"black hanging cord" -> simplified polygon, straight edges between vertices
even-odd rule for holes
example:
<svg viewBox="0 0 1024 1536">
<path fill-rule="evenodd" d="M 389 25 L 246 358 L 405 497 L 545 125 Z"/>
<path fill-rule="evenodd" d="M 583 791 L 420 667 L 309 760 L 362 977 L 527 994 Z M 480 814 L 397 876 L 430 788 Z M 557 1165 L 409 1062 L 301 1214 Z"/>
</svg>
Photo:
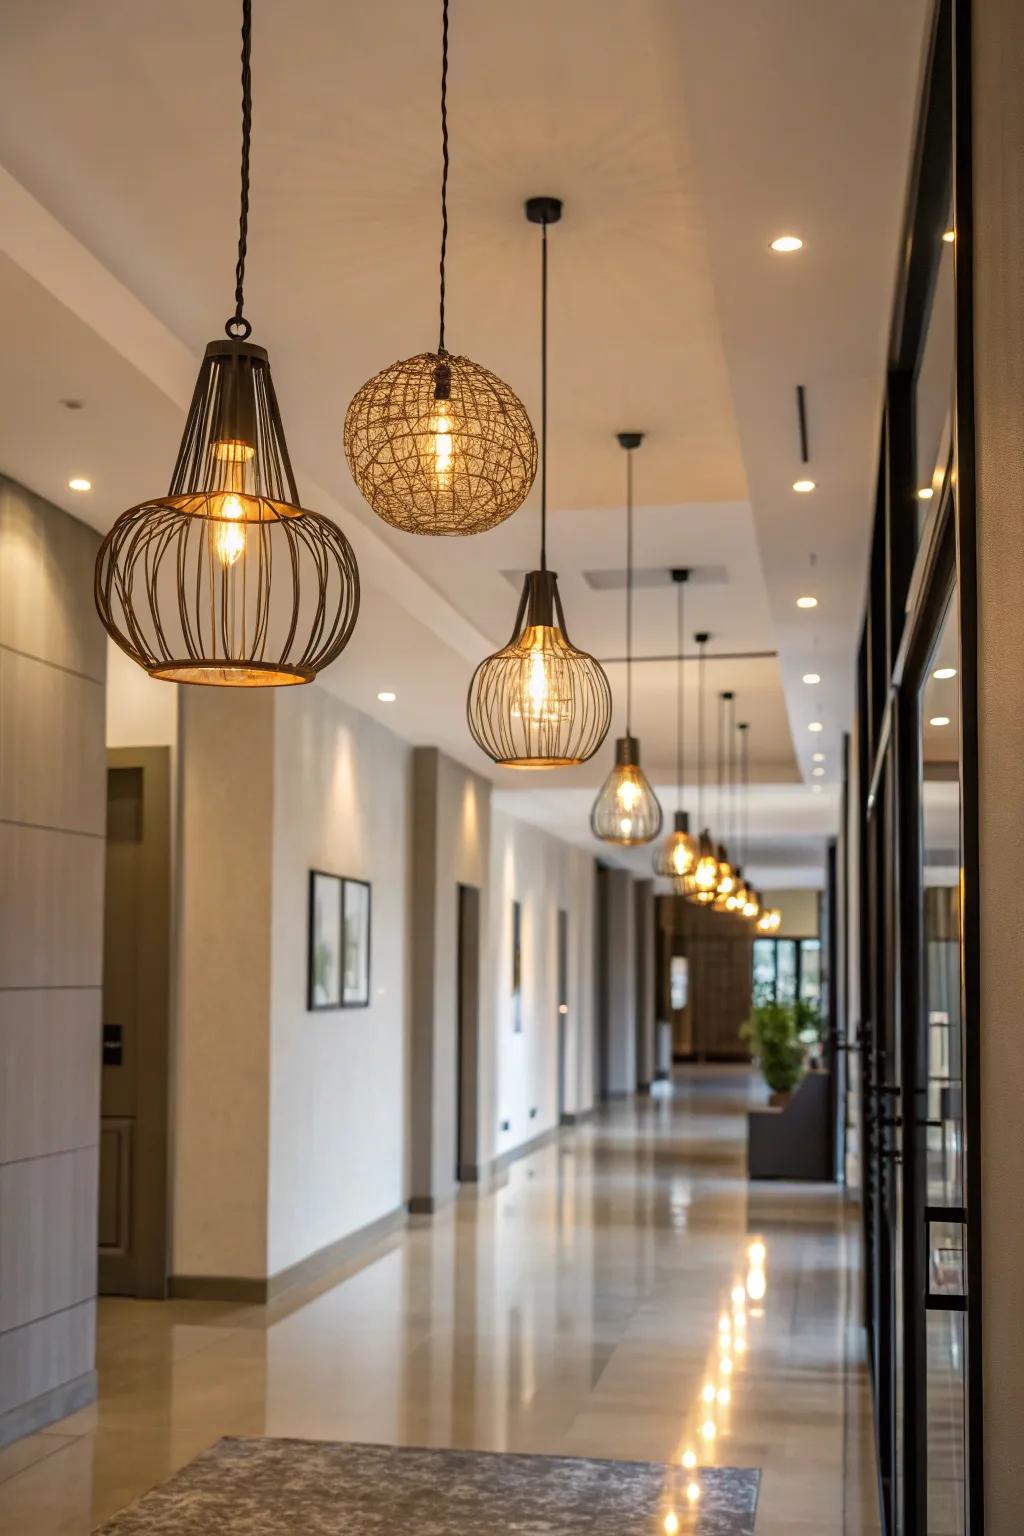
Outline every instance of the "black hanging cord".
<svg viewBox="0 0 1024 1536">
<path fill-rule="evenodd" d="M 676 746 L 677 810 L 682 811 L 683 789 L 683 753 L 685 700 L 684 681 L 684 593 L 688 572 L 680 571 L 674 575 L 678 588 L 677 619 L 677 681 Z"/>
<path fill-rule="evenodd" d="M 633 558 L 633 471 L 632 450 L 627 452 L 627 579 L 626 602 L 626 661 L 627 667 L 626 690 L 626 735 L 631 736 L 632 672 L 632 644 L 633 610 L 632 576 Z"/>
<path fill-rule="evenodd" d="M 721 837 L 724 824 L 723 810 L 724 806 L 724 734 L 725 702 L 723 694 L 719 694 L 717 725 L 717 746 L 716 750 L 717 762 L 716 768 L 717 778 L 717 816 L 719 837 Z"/>
<path fill-rule="evenodd" d="M 542 297 L 541 333 L 542 349 L 541 451 L 541 538 L 540 567 L 542 571 L 547 570 L 546 545 L 547 515 L 547 458 L 548 352 L 548 269 L 547 218 L 542 223 Z"/>
<path fill-rule="evenodd" d="M 449 32 L 449 0 L 442 0 L 442 61 L 440 103 L 442 150 L 441 213 L 440 280 L 439 327 L 438 354 L 445 355 L 446 250 L 448 233 L 447 190 L 449 167 L 449 147 L 447 111 L 448 42 Z"/>
<path fill-rule="evenodd" d="M 701 633 L 694 636 L 699 648 L 698 655 L 699 660 L 698 679 L 698 822 L 702 833 L 704 829 L 703 807 L 704 803 L 704 702 L 705 680 L 705 652 L 706 634 Z"/>
<path fill-rule="evenodd" d="M 747 866 L 749 859 L 749 772 L 748 725 L 740 722 L 737 730 L 741 733 L 740 740 L 742 795 L 742 844 L 743 866 Z"/>
<path fill-rule="evenodd" d="M 235 289 L 235 312 L 225 325 L 226 334 L 232 339 L 245 340 L 251 335 L 252 326 L 243 313 L 245 267 L 246 263 L 249 207 L 250 151 L 252 112 L 251 79 L 251 0 L 242 0 L 241 58 L 242 109 L 241 189 L 238 250 Z"/>
</svg>

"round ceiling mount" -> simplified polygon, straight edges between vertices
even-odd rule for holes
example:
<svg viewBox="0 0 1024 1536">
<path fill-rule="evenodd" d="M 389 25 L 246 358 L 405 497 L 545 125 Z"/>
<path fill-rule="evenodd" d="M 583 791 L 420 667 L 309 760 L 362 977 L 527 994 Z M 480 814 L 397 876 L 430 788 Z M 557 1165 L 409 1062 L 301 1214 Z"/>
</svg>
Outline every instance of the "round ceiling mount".
<svg viewBox="0 0 1024 1536">
<path fill-rule="evenodd" d="M 561 218 L 563 205 L 562 200 L 552 196 L 535 196 L 526 200 L 525 205 L 526 216 L 529 221 L 536 224 L 553 224 L 559 222 Z"/>
</svg>

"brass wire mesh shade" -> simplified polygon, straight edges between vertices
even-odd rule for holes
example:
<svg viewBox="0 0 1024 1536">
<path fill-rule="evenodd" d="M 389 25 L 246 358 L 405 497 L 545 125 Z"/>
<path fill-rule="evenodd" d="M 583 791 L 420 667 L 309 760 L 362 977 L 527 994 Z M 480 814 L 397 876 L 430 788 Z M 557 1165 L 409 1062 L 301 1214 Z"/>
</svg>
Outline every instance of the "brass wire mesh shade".
<svg viewBox="0 0 1024 1536">
<path fill-rule="evenodd" d="M 610 686 L 602 667 L 591 655 L 577 649 L 568 638 L 555 572 L 535 570 L 526 576 L 512 635 L 506 646 L 478 665 L 469 687 L 466 718 L 474 741 L 495 763 L 518 768 L 550 768 L 576 765 L 590 758 L 602 743 L 610 725 L 612 702 Z"/>
<path fill-rule="evenodd" d="M 121 514 L 102 543 L 96 562 L 95 597 L 101 620 L 114 641 L 153 677 L 171 681 L 234 686 L 304 684 L 338 656 L 352 634 L 359 608 L 359 580 L 355 558 L 347 539 L 329 519 L 300 507 L 265 350 L 241 340 L 227 340 L 209 344 L 194 393 L 168 495 L 145 502 Z"/>
<path fill-rule="evenodd" d="M 649 842 L 659 835 L 662 824 L 662 808 L 639 763 L 639 745 L 636 738 L 628 734 L 616 740 L 616 760 L 593 805 L 590 820 L 592 832 L 600 839 L 622 846 L 632 846 Z"/>
<path fill-rule="evenodd" d="M 719 876 L 719 868 L 710 834 L 706 829 L 701 833 L 697 860 L 690 874 L 686 878 L 686 887 L 684 894 L 699 905 L 711 905 L 716 899 Z"/>
<path fill-rule="evenodd" d="M 344 451 L 356 485 L 373 510 L 387 523 L 406 532 L 435 536 L 468 536 L 497 526 L 520 507 L 534 482 L 538 460 L 537 440 L 522 402 L 502 380 L 469 358 L 427 352 L 392 365 L 364 384 L 349 405 L 344 428 Z"/>
</svg>

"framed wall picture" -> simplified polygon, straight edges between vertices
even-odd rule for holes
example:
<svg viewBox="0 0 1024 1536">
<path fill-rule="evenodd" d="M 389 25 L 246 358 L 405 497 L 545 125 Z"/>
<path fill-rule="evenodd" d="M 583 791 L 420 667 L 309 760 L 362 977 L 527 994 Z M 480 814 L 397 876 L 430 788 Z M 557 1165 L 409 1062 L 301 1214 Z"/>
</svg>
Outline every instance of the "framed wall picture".
<svg viewBox="0 0 1024 1536">
<path fill-rule="evenodd" d="M 513 1033 L 521 1033 L 523 1028 L 522 1009 L 522 936 L 521 905 L 520 901 L 513 901 L 512 910 L 511 997 Z"/>
<path fill-rule="evenodd" d="M 343 882 L 343 928 L 342 935 L 343 957 L 342 1007 L 368 1006 L 370 999 L 371 897 L 371 888 L 368 882 L 346 878 Z"/>
<path fill-rule="evenodd" d="M 310 872 L 309 899 L 309 930 L 307 1006 L 310 1011 L 340 1008 L 342 1004 L 342 933 L 343 883 L 340 877 L 314 870 Z"/>
</svg>

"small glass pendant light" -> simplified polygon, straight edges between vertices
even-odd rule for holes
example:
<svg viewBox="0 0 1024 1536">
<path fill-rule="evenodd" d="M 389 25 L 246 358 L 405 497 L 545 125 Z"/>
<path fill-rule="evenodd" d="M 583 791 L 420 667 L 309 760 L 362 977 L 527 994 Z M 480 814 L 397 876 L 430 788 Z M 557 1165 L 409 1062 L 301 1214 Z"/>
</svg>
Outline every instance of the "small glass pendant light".
<svg viewBox="0 0 1024 1536">
<path fill-rule="evenodd" d="M 718 862 L 712 837 L 706 825 L 702 825 L 698 847 L 697 861 L 688 880 L 688 888 L 685 894 L 698 904 L 710 905 L 715 901 L 719 877 Z M 698 820 L 703 824 L 704 766 L 704 706 L 705 692 L 706 644 L 710 636 L 706 631 L 695 634 L 699 660 L 698 707 Z"/>
<path fill-rule="evenodd" d="M 671 574 L 677 593 L 677 622 L 676 645 L 677 676 L 676 717 L 676 777 L 677 805 L 674 815 L 673 831 L 658 849 L 653 862 L 654 874 L 673 881 L 676 894 L 687 895 L 686 885 L 698 858 L 697 843 L 690 832 L 688 814 L 682 807 L 683 783 L 683 753 L 685 702 L 684 679 L 684 592 L 690 574 L 687 568 L 673 568 Z"/>
<path fill-rule="evenodd" d="M 349 404 L 344 427 L 344 451 L 356 485 L 374 512 L 390 525 L 410 533 L 433 536 L 464 536 L 483 532 L 501 523 L 520 507 L 531 489 L 537 470 L 537 440 L 522 401 L 500 378 L 468 358 L 447 352 L 445 326 L 448 173 L 449 169 L 447 106 L 449 0 L 442 0 L 442 49 L 440 106 L 442 159 L 439 336 L 437 349 L 396 362 L 363 385 Z"/>
<path fill-rule="evenodd" d="M 359 578 L 354 554 L 344 535 L 328 518 L 300 506 L 266 350 L 249 342 L 251 324 L 244 316 L 244 282 L 248 232 L 251 113 L 251 0 L 243 0 L 241 205 L 234 313 L 224 326 L 228 338 L 207 345 L 167 495 L 140 504 L 119 516 L 101 546 L 96 561 L 95 600 L 101 620 L 114 641 L 154 678 L 178 682 L 247 687 L 306 683 L 337 657 L 351 638 L 359 607 Z"/>
<path fill-rule="evenodd" d="M 542 326 L 541 536 L 540 569 L 527 572 L 511 637 L 505 646 L 479 664 L 471 680 L 467 702 L 467 723 L 474 741 L 493 761 L 508 767 L 535 769 L 573 766 L 591 758 L 601 745 L 610 725 L 612 701 L 610 686 L 604 670 L 593 656 L 576 648 L 569 640 L 555 573 L 547 569 L 547 359 L 548 225 L 560 221 L 563 204 L 556 198 L 536 197 L 526 203 L 527 219 L 542 226 L 541 310 Z"/>
<path fill-rule="evenodd" d="M 640 765 L 639 743 L 631 731 L 632 677 L 632 578 L 633 556 L 633 453 L 643 440 L 643 434 L 636 432 L 617 433 L 618 443 L 627 453 L 627 520 L 626 615 L 626 732 L 615 743 L 615 764 L 605 781 L 593 805 L 590 818 L 592 832 L 601 840 L 622 846 L 633 846 L 650 842 L 659 835 L 663 819 L 661 806 Z"/>
</svg>

